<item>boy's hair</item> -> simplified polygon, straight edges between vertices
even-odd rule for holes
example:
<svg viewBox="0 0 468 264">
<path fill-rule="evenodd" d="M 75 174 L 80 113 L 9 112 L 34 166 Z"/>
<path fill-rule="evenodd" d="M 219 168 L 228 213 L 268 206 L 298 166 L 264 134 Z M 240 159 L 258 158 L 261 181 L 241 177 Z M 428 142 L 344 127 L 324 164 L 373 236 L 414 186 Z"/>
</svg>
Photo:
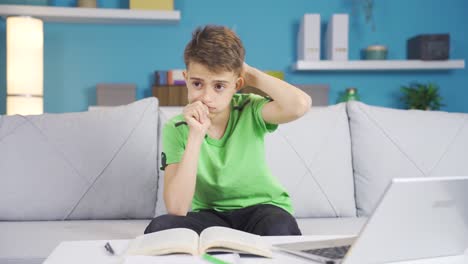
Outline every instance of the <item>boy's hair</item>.
<svg viewBox="0 0 468 264">
<path fill-rule="evenodd" d="M 231 30 L 223 26 L 209 25 L 202 28 L 200 27 L 193 32 L 191 41 L 186 46 L 184 53 L 184 59 L 187 69 L 189 66 L 190 62 L 194 62 L 199 63 L 207 67 L 211 71 L 217 73 L 221 71 L 231 71 L 238 75 L 241 73 L 245 56 L 245 50 L 239 37 Z"/>
</svg>

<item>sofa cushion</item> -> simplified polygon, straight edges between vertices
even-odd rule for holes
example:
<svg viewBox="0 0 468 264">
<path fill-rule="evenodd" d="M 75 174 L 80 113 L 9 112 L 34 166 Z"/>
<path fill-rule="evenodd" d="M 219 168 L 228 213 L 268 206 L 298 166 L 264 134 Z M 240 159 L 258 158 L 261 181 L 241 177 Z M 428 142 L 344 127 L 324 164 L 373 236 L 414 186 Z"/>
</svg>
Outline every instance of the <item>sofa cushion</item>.
<svg viewBox="0 0 468 264">
<path fill-rule="evenodd" d="M 326 107 L 313 107 L 306 115 L 295 121 L 280 125 L 277 131 L 266 136 L 266 157 L 273 174 L 278 177 L 280 181 L 287 190 L 291 198 L 296 217 L 351 217 L 356 216 L 351 156 L 351 150 L 349 128 L 345 103 Z"/>
<path fill-rule="evenodd" d="M 278 130 L 266 136 L 266 146 L 267 160 L 274 176 L 278 177 L 289 193 L 291 197 L 296 217 L 323 217 L 356 216 L 351 161 L 350 136 L 345 104 L 340 104 L 335 106 L 325 107 L 315 107 L 300 119 L 290 123 L 280 125 Z M 182 107 L 160 107 L 160 128 L 172 117 L 182 112 Z M 160 171 L 158 194 L 158 200 L 156 204 L 156 215 L 166 214 L 166 210 L 163 199 L 163 188 L 164 172 Z"/>
<path fill-rule="evenodd" d="M 124 239 L 132 239 L 139 235 L 143 234 L 145 228 L 149 224 L 150 220 L 76 220 L 74 221 L 50 221 L 0 222 L 0 263 L 19 263 L 23 264 L 36 263 L 42 263 L 47 257 L 62 241 L 83 240 L 101 240 Z"/>
<path fill-rule="evenodd" d="M 32 116 L 2 116 L 0 122 L 0 220 L 43 220 L 90 219 L 147 218 L 153 216 L 156 197 L 157 165 L 157 137 L 158 103 L 155 98 L 149 98 L 124 106 L 88 112 L 57 114 L 47 114 Z"/>
<path fill-rule="evenodd" d="M 402 110 L 371 106 L 358 102 L 350 102 L 347 107 L 350 120 L 355 185 L 358 214 L 364 216 L 370 215 L 373 211 L 387 186 L 393 178 L 439 176 L 437 177 L 464 175 L 468 175 L 468 164 L 466 160 L 468 153 L 468 114 L 442 112 L 438 111 Z"/>
</svg>

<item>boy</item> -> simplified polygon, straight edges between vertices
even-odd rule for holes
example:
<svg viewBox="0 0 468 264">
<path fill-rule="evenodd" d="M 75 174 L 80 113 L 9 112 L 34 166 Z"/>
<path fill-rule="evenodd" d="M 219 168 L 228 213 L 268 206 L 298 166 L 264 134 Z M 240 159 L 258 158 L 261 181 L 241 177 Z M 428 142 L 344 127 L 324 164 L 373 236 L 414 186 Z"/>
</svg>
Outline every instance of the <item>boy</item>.
<svg viewBox="0 0 468 264">
<path fill-rule="evenodd" d="M 204 229 L 211 226 L 224 226 L 260 235 L 302 235 L 292 214 L 292 208 L 289 196 L 267 167 L 265 159 L 264 136 L 267 132 L 273 132 L 279 124 L 292 121 L 304 115 L 311 108 L 311 98 L 299 89 L 285 82 L 270 76 L 244 63 L 245 52 L 241 41 L 233 31 L 221 26 L 208 26 L 195 30 L 191 40 L 185 48 L 184 57 L 186 68 L 184 75 L 187 84 L 189 104 L 184 107 L 183 113 L 169 120 L 163 128 L 163 147 L 162 160 L 165 171 L 164 198 L 168 214 L 159 216 L 152 220 L 146 229 L 145 233 L 180 227 L 189 228 L 199 233 Z M 245 85 L 256 87 L 268 94 L 273 100 L 252 94 L 241 94 L 235 93 Z"/>
</svg>

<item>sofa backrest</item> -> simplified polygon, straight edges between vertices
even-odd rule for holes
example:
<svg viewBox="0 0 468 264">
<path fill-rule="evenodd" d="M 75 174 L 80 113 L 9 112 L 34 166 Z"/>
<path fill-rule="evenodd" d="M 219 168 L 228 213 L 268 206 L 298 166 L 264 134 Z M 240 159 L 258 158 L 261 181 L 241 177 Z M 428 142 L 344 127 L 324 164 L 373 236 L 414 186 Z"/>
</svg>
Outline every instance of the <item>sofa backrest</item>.
<svg viewBox="0 0 468 264">
<path fill-rule="evenodd" d="M 46 220 L 148 218 L 153 217 L 156 197 L 157 176 L 158 132 L 158 101 L 154 98 L 148 98 L 128 105 L 88 112 L 57 114 L 46 114 L 34 116 L 0 116 L 0 220 Z"/>
<path fill-rule="evenodd" d="M 326 107 L 314 107 L 304 116 L 292 122 L 280 125 L 276 132 L 266 135 L 266 157 L 273 174 L 277 177 L 287 190 L 291 198 L 296 217 L 345 217 L 356 216 L 356 206 L 354 196 L 354 187 L 351 154 L 351 146 L 348 119 L 346 113 L 346 105 L 342 103 Z"/>
<path fill-rule="evenodd" d="M 373 212 L 385 189 L 390 182 L 392 178 L 419 177 L 435 176 L 439 177 L 468 175 L 468 114 L 452 113 L 437 111 L 403 110 L 372 106 L 357 102 L 350 102 L 347 106 L 350 122 L 353 162 L 357 208 L 359 216 L 368 216 Z"/>
<path fill-rule="evenodd" d="M 267 161 L 274 176 L 278 177 L 280 181 L 287 190 L 291 197 L 296 217 L 323 217 L 356 216 L 350 143 L 349 128 L 345 103 L 333 106 L 314 108 L 303 117 L 293 122 L 280 125 L 277 131 L 266 136 L 266 145 Z M 163 199 L 164 170 L 159 172 L 158 197 L 156 205 L 156 216 L 167 213 Z M 182 107 L 160 107 L 160 128 L 172 117 L 182 112 Z M 160 151 L 162 146 L 160 141 Z"/>
</svg>

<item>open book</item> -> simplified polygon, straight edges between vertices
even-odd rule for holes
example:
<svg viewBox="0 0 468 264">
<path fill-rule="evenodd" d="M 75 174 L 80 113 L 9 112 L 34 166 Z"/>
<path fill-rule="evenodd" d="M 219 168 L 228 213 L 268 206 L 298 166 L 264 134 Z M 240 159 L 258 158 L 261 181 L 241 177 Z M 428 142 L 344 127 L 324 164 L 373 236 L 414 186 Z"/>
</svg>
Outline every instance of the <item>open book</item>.
<svg viewBox="0 0 468 264">
<path fill-rule="evenodd" d="M 271 246 L 262 240 L 260 236 L 229 228 L 217 226 L 205 228 L 199 236 L 195 231 L 185 228 L 175 228 L 142 235 L 131 241 L 125 255 L 162 255 L 176 253 L 188 253 L 196 256 L 209 252 L 234 252 L 251 254 L 271 258 L 272 256 Z"/>
</svg>

